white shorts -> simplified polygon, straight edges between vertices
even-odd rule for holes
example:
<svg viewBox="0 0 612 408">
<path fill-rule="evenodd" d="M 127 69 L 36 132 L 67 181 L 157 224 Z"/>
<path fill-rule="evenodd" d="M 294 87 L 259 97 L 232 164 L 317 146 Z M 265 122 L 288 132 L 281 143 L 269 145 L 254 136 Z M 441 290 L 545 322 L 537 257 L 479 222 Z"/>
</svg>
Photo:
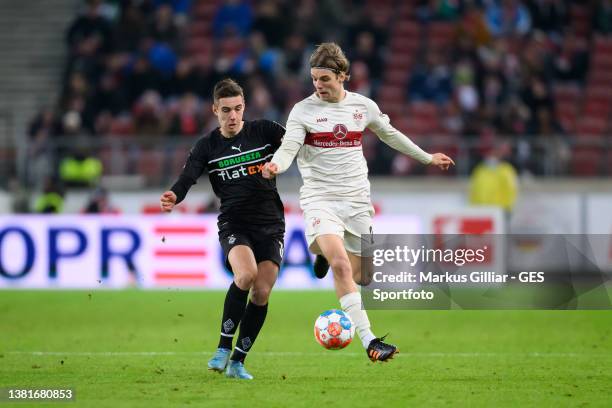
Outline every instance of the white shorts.
<svg viewBox="0 0 612 408">
<path fill-rule="evenodd" d="M 305 224 L 305 235 L 311 252 L 315 254 L 321 254 L 321 250 L 315 240 L 318 236 L 328 234 L 334 234 L 343 239 L 345 249 L 349 252 L 359 256 L 361 253 L 361 244 L 362 234 L 369 236 L 373 234 L 372 223 L 372 218 L 374 214 L 374 210 L 371 204 L 343 202 L 339 201 L 332 201 L 328 202 L 317 202 L 308 204 L 303 208 Z"/>
</svg>

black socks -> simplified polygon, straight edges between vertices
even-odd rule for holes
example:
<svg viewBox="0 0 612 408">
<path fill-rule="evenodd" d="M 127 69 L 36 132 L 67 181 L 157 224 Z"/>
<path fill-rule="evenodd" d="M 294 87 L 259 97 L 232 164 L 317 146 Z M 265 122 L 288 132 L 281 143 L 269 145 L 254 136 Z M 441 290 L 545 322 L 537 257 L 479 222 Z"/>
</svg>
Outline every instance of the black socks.
<svg viewBox="0 0 612 408">
<path fill-rule="evenodd" d="M 246 316 L 245 311 L 249 290 L 241 290 L 233 281 L 229 288 L 225 299 L 221 327 L 221 334 L 218 348 L 232 349 L 232 341 L 237 328 L 244 316 Z"/>
<path fill-rule="evenodd" d="M 260 330 L 264 323 L 267 314 L 268 304 L 261 306 L 259 306 L 249 301 L 240 326 L 239 336 L 233 353 L 231 359 L 235 361 L 244 361 L 248 352 L 254 343 Z"/>
</svg>

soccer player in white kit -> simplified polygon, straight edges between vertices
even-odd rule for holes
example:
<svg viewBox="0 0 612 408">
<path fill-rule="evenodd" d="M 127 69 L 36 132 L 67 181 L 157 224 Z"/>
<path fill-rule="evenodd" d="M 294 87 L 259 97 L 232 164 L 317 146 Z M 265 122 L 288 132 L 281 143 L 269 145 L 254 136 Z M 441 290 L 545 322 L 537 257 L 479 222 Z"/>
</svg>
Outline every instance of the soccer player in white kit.
<svg viewBox="0 0 612 408">
<path fill-rule="evenodd" d="M 362 300 L 355 282 L 362 282 L 361 269 L 361 234 L 372 234 L 372 217 L 374 213 L 371 203 L 367 164 L 362 151 L 361 141 L 364 130 L 369 128 L 384 142 L 393 148 L 414 158 L 424 164 L 435 165 L 446 171 L 454 161 L 442 153 L 430 154 L 424 151 L 403 134 L 391 126 L 387 115 L 382 113 L 375 102 L 368 98 L 344 89 L 344 82 L 349 79 L 349 62 L 340 47 L 334 43 L 325 43 L 318 46 L 310 58 L 311 76 L 316 92 L 295 105 L 289 115 L 282 145 L 264 167 L 262 176 L 273 177 L 287 170 L 295 157 L 304 182 L 300 192 L 300 204 L 304 213 L 307 240 L 311 251 L 318 255 L 315 268 L 327 270 L 329 264 L 333 273 L 335 289 L 342 308 L 351 318 L 356 326 L 356 330 L 371 361 L 387 361 L 399 350 L 373 334 L 366 311 L 362 309 Z"/>
</svg>

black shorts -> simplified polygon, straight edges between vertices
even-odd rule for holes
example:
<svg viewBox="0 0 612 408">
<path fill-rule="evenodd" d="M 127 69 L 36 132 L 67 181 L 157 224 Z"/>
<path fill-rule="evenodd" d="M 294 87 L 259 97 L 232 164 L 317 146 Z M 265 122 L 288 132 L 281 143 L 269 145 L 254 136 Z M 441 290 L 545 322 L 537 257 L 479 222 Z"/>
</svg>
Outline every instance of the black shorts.
<svg viewBox="0 0 612 408">
<path fill-rule="evenodd" d="M 263 234 L 258 232 L 234 228 L 219 230 L 219 239 L 224 255 L 225 264 L 228 269 L 233 272 L 228 259 L 228 254 L 233 247 L 239 245 L 246 245 L 253 251 L 257 265 L 261 262 L 269 260 L 280 266 L 282 262 L 284 249 L 284 233 Z"/>
</svg>

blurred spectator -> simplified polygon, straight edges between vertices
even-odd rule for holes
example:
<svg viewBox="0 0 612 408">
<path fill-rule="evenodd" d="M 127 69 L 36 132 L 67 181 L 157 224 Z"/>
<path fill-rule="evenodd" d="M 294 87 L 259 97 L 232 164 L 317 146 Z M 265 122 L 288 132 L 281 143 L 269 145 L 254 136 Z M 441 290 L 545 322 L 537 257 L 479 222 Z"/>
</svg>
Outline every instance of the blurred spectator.
<svg viewBox="0 0 612 408">
<path fill-rule="evenodd" d="M 152 67 L 160 74 L 163 79 L 171 78 L 175 71 L 177 60 L 177 56 L 173 49 L 167 43 L 157 42 L 152 42 L 147 51 L 147 55 Z"/>
<path fill-rule="evenodd" d="M 233 65 L 230 70 L 234 76 L 248 77 L 256 73 L 260 73 L 265 75 L 271 79 L 278 70 L 279 66 L 279 59 L 278 52 L 274 49 L 268 47 L 263 34 L 257 31 L 253 31 L 248 38 L 248 46 L 237 57 L 234 61 Z"/>
<path fill-rule="evenodd" d="M 164 108 L 159 93 L 153 90 L 149 90 L 144 93 L 137 104 L 135 106 L 133 110 L 135 129 L 136 134 L 142 136 L 158 136 L 166 133 L 166 124 Z"/>
<path fill-rule="evenodd" d="M 458 18 L 459 6 L 459 0 L 417 0 L 416 15 L 420 22 L 439 21 L 453 21 Z"/>
<path fill-rule="evenodd" d="M 200 109 L 197 97 L 192 93 L 185 93 L 181 98 L 179 103 L 178 110 L 172 117 L 168 132 L 171 135 L 181 135 L 196 136 L 201 133 L 203 124 L 201 116 L 199 115 Z"/>
<path fill-rule="evenodd" d="M 596 31 L 603 34 L 612 34 L 612 0 L 599 0 L 597 4 L 595 11 L 593 15 L 593 25 Z"/>
<path fill-rule="evenodd" d="M 93 96 L 92 109 L 95 115 L 99 114 L 103 111 L 108 111 L 115 115 L 128 109 L 123 90 L 117 77 L 108 72 L 103 75 L 100 81 L 99 87 Z"/>
<path fill-rule="evenodd" d="M 116 51 L 121 51 L 134 52 L 137 50 L 141 40 L 147 34 L 147 26 L 145 17 L 141 10 L 137 5 L 135 1 L 123 1 L 121 12 L 118 23 L 114 26 L 114 47 Z"/>
<path fill-rule="evenodd" d="M 49 108 L 45 108 L 33 119 L 29 126 L 28 134 L 35 143 L 40 143 L 46 141 L 47 139 L 56 135 L 58 131 L 57 123 L 54 111 Z"/>
<path fill-rule="evenodd" d="M 466 10 L 460 21 L 458 22 L 456 34 L 459 42 L 466 40 L 474 46 L 477 47 L 487 44 L 491 41 L 491 34 L 484 17 L 483 11 L 479 8 L 470 4 L 466 9 Z"/>
<path fill-rule="evenodd" d="M 91 55 L 105 54 L 111 50 L 112 40 L 112 33 L 109 23 L 100 13 L 102 0 L 88 0 L 86 10 L 83 14 L 76 18 L 69 28 L 67 34 L 67 42 L 72 54 L 76 55 L 80 54 Z"/>
<path fill-rule="evenodd" d="M 307 46 L 306 40 L 303 35 L 293 31 L 285 41 L 283 52 L 281 56 L 284 60 L 282 66 L 287 74 L 294 76 L 300 75 L 308 66 L 307 62 L 310 52 Z"/>
<path fill-rule="evenodd" d="M 372 82 L 369 73 L 368 66 L 364 61 L 358 60 L 351 64 L 351 73 L 349 85 L 349 89 L 360 94 L 365 96 L 371 98 L 373 89 Z"/>
<path fill-rule="evenodd" d="M 11 200 L 11 209 L 12 213 L 30 213 L 30 206 L 29 193 L 24 183 L 20 182 L 18 178 L 14 177 L 9 180 L 8 185 L 8 190 Z"/>
<path fill-rule="evenodd" d="M 86 149 L 82 148 L 76 150 L 75 153 L 67 156 L 61 160 L 59 170 L 60 178 L 63 184 L 68 187 L 89 187 L 96 184 L 102 175 L 102 165 L 101 161 Z"/>
<path fill-rule="evenodd" d="M 322 33 L 325 32 L 325 26 L 323 21 L 320 17 L 318 4 L 316 0 L 301 0 L 295 9 L 294 26 L 294 30 L 301 35 L 311 44 L 318 44 L 322 42 Z"/>
<path fill-rule="evenodd" d="M 61 129 L 54 111 L 50 108 L 46 108 L 39 113 L 29 125 L 28 133 L 29 137 L 28 152 L 28 164 L 27 169 L 29 183 L 36 189 L 43 188 L 39 184 L 49 173 L 49 168 L 54 168 L 55 156 L 55 151 L 53 143 L 53 139 L 60 133 Z"/>
<path fill-rule="evenodd" d="M 49 176 L 45 181 L 45 185 L 42 193 L 35 202 L 35 210 L 37 213 L 56 214 L 63 212 L 64 196 L 64 191 L 59 182 L 59 181 Z"/>
<path fill-rule="evenodd" d="M 584 81 L 588 70 L 588 65 L 589 59 L 587 50 L 582 46 L 580 40 L 571 32 L 566 34 L 561 43 L 561 49 L 554 56 L 552 60 L 555 77 L 562 81 Z"/>
<path fill-rule="evenodd" d="M 469 198 L 470 204 L 475 205 L 479 205 L 496 206 L 501 208 L 508 214 L 511 212 L 516 202 L 518 190 L 518 179 L 516 171 L 510 163 L 504 160 L 511 152 L 510 144 L 506 142 L 497 142 L 497 144 L 488 148 L 483 160 L 473 171 L 470 177 Z"/>
<path fill-rule="evenodd" d="M 86 214 L 118 214 L 120 211 L 111 204 L 108 195 L 108 191 L 101 187 L 97 187 L 93 192 L 88 202 L 82 212 Z"/>
<path fill-rule="evenodd" d="M 272 48 L 282 48 L 284 39 L 288 36 L 291 29 L 291 19 L 287 18 L 289 11 L 284 3 L 283 8 L 277 0 L 264 0 L 259 2 L 256 8 L 254 21 L 252 27 L 252 31 L 257 31 L 262 33 L 265 38 L 266 43 Z"/>
<path fill-rule="evenodd" d="M 554 35 L 559 36 L 567 25 L 569 21 L 569 13 L 567 1 L 563 0 L 529 0 L 527 4 L 533 23 L 533 27 Z"/>
<path fill-rule="evenodd" d="M 113 134 L 113 122 L 114 120 L 111 112 L 107 110 L 100 112 L 96 118 L 94 131 L 96 135 L 101 136 L 108 136 Z"/>
<path fill-rule="evenodd" d="M 520 0 L 491 0 L 486 8 L 486 18 L 487 24 L 491 33 L 496 36 L 509 35 L 522 35 L 527 34 L 531 27 L 531 18 L 528 10 Z"/>
<path fill-rule="evenodd" d="M 454 95 L 462 112 L 467 113 L 475 112 L 479 106 L 479 96 L 475 82 L 475 68 L 473 63 L 468 59 L 460 60 L 455 67 L 453 78 Z"/>
<path fill-rule="evenodd" d="M 360 32 L 357 36 L 354 52 L 349 55 L 350 60 L 353 65 L 357 62 L 361 62 L 365 64 L 368 70 L 370 79 L 376 83 L 381 80 L 384 67 L 383 61 L 378 48 L 375 43 L 375 38 L 370 32 Z"/>
<path fill-rule="evenodd" d="M 523 101 L 531 113 L 534 113 L 540 109 L 545 108 L 552 112 L 553 107 L 554 107 L 552 94 L 547 84 L 542 77 L 536 76 L 532 76 L 528 83 L 525 84 L 525 88 L 521 91 Z"/>
<path fill-rule="evenodd" d="M 211 94 L 212 82 L 209 77 L 209 73 L 196 64 L 195 59 L 184 57 L 178 61 L 174 75 L 169 88 L 169 94 L 173 96 L 179 96 L 186 93 L 193 92 L 201 97 L 205 97 Z"/>
<path fill-rule="evenodd" d="M 156 12 L 154 21 L 151 24 L 149 31 L 150 36 L 158 43 L 163 43 L 173 49 L 178 49 L 179 34 L 179 30 L 174 20 L 172 7 L 168 4 L 163 4 L 158 7 Z"/>
<path fill-rule="evenodd" d="M 223 4 L 218 9 L 213 22 L 213 32 L 216 39 L 222 38 L 230 32 L 239 34 L 241 36 L 245 36 L 249 33 L 253 20 L 253 14 L 249 2 L 242 0 L 223 0 Z"/>
<path fill-rule="evenodd" d="M 428 101 L 443 104 L 449 100 L 452 92 L 451 73 L 448 66 L 444 63 L 439 53 L 433 50 L 429 50 L 425 56 L 424 61 L 418 64 L 413 71 L 410 77 L 408 85 L 408 93 L 410 101 L 414 102 L 423 101 Z"/>
<path fill-rule="evenodd" d="M 151 65 L 147 57 L 143 55 L 138 55 L 132 65 L 126 85 L 128 96 L 128 102 L 130 106 L 136 102 L 145 91 L 150 90 L 157 90 L 161 89 L 162 81 L 160 75 L 152 69 Z"/>
<path fill-rule="evenodd" d="M 560 125 L 556 120 L 550 108 L 544 106 L 539 108 L 532 117 L 528 126 L 528 134 L 537 135 L 544 137 L 548 137 L 554 135 L 558 135 L 563 133 L 562 127 Z"/>
<path fill-rule="evenodd" d="M 257 81 L 250 91 L 247 102 L 248 108 L 248 118 L 265 118 L 270 120 L 281 121 L 280 114 L 273 104 L 272 98 L 268 89 L 261 81 Z"/>
</svg>

